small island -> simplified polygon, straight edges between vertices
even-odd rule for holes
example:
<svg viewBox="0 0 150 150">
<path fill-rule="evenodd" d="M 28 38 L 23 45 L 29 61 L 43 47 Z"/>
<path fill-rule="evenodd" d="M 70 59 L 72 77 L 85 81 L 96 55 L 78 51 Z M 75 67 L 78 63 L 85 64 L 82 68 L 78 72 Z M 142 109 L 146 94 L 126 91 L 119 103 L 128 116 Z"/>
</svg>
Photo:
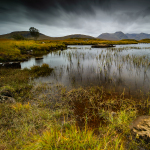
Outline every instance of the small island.
<svg viewBox="0 0 150 150">
<path fill-rule="evenodd" d="M 102 48 L 115 47 L 113 44 L 95 44 L 97 45 L 92 45 L 91 48 Z"/>
</svg>

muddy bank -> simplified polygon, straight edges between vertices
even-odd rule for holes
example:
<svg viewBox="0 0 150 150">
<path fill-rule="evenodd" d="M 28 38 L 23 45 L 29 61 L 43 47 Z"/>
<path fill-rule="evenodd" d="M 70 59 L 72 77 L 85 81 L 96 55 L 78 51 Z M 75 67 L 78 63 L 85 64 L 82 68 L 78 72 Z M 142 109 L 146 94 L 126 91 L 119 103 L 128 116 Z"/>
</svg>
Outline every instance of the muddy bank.
<svg viewBox="0 0 150 150">
<path fill-rule="evenodd" d="M 96 44 L 98 45 L 93 45 L 90 47 L 95 48 L 102 48 L 115 47 L 113 44 Z"/>
</svg>

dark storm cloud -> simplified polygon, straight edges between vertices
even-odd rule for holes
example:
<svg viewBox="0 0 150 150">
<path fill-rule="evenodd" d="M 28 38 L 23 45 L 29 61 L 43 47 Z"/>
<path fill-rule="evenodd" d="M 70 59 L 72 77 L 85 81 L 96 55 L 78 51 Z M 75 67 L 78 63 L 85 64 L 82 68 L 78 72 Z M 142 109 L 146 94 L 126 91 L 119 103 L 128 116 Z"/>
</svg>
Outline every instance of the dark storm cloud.
<svg viewBox="0 0 150 150">
<path fill-rule="evenodd" d="M 18 5 L 23 6 L 28 10 L 33 10 L 41 12 L 51 12 L 59 10 L 57 9 L 62 9 L 67 12 L 70 12 L 77 13 L 77 14 L 81 12 L 94 13 L 94 7 L 98 7 L 102 9 L 108 8 L 110 0 L 76 0 L 19 0 L 15 0 L 11 1 L 7 0 L 1 3 L 3 7 L 8 7 L 8 4 L 10 7 L 8 8 L 12 8 L 20 6 Z M 11 9 L 10 10 L 11 12 Z"/>
<path fill-rule="evenodd" d="M 3 13 L 8 11 L 8 9 L 1 7 L 0 8 L 0 13 Z"/>
<path fill-rule="evenodd" d="M 123 10 L 127 10 L 131 9 L 133 10 L 137 9 L 137 12 L 140 7 L 146 6 L 144 7 L 150 6 L 150 1 L 148 0 L 136 0 L 136 3 L 135 0 L 12 0 L 2 0 L 0 6 L 0 13 L 6 13 L 7 10 L 7 16 L 14 12 L 19 13 L 22 11 L 18 9 L 20 6 L 26 17 L 30 19 L 40 20 L 42 19 L 40 16 L 45 14 L 46 17 L 48 15 L 52 17 L 57 17 L 61 16 L 62 12 L 75 14 L 76 15 L 85 15 L 83 14 L 91 15 L 95 16 L 95 10 L 99 9 L 100 10 L 113 13 L 113 12 Z M 1 22 L 5 16 L 0 16 Z M 150 12 L 146 11 L 145 15 Z M 46 19 L 47 18 L 43 16 L 43 20 L 45 18 L 46 21 Z"/>
<path fill-rule="evenodd" d="M 95 11 L 96 7 L 98 9 L 107 10 L 109 7 L 109 1 L 111 0 L 104 0 L 106 1 L 100 0 L 75 0 L 14 0 L 12 1 L 6 0 L 0 3 L 1 7 L 0 12 L 5 14 L 1 15 L 0 14 L 0 18 L 1 22 L 6 21 L 6 18 L 10 19 L 10 21 L 12 20 L 11 18 L 18 22 L 18 18 L 19 20 L 22 16 L 19 14 L 24 14 L 24 18 L 43 24 L 44 23 L 49 24 L 54 24 L 59 18 L 62 19 L 62 16 L 65 12 L 67 18 L 68 14 L 70 14 L 72 18 L 72 14 L 77 15 L 83 16 L 86 15 L 95 15 Z M 17 18 L 15 14 L 19 15 L 18 16 Z"/>
<path fill-rule="evenodd" d="M 150 23 L 148 19 L 150 16 L 150 0 L 91 0 L 1 0 L 0 7 L 0 34 L 4 31 L 4 27 L 9 26 L 9 28 L 22 30 L 23 27 L 27 26 L 28 29 L 31 25 L 35 25 L 39 27 L 43 26 L 42 32 L 46 31 L 46 28 L 50 30 L 55 30 L 54 35 L 57 30 L 63 34 L 63 30 L 65 35 L 69 33 L 71 34 L 78 32 L 78 33 L 82 32 L 88 34 L 98 35 L 103 32 L 114 32 L 118 30 L 121 30 L 125 32 L 138 29 L 147 28 L 147 24 Z M 150 32 L 150 30 L 147 31 Z"/>
<path fill-rule="evenodd" d="M 48 10 L 53 11 L 55 8 L 55 10 L 59 9 L 63 9 L 64 11 L 69 12 L 77 13 L 77 14 L 82 12 L 93 13 L 94 13 L 93 7 L 98 7 L 102 9 L 105 8 L 103 9 L 107 8 L 110 0 L 104 0 L 106 1 L 102 0 L 31 0 L 33 1 L 29 0 L 25 0 L 23 1 L 22 1 L 24 5 L 28 8 L 34 9 L 40 11 L 46 11 Z"/>
</svg>

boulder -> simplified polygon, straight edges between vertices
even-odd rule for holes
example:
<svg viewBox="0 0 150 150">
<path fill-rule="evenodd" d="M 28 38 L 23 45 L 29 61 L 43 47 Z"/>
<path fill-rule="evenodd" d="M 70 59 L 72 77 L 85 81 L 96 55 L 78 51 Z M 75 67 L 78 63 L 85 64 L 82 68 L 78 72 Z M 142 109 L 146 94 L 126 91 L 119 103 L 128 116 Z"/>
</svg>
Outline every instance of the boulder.
<svg viewBox="0 0 150 150">
<path fill-rule="evenodd" d="M 150 141 L 150 116 L 140 116 L 138 117 L 132 122 L 130 126 L 131 132 L 134 137 L 138 139 L 144 140 L 146 143 Z"/>
<path fill-rule="evenodd" d="M 96 44 L 98 45 L 93 45 L 90 47 L 95 48 L 102 48 L 115 47 L 113 44 Z"/>
<path fill-rule="evenodd" d="M 16 103 L 15 99 L 11 97 L 5 96 L 0 95 L 0 103 Z"/>
</svg>

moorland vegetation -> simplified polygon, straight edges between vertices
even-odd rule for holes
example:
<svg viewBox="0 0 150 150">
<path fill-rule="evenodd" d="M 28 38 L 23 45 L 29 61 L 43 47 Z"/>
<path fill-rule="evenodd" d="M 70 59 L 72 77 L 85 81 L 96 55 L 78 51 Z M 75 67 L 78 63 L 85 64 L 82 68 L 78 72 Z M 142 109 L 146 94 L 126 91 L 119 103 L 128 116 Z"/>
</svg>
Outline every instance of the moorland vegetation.
<svg viewBox="0 0 150 150">
<path fill-rule="evenodd" d="M 68 90 L 67 88 L 60 84 L 35 84 L 34 79 L 38 77 L 51 75 L 55 70 L 44 63 L 41 67 L 38 66 L 34 66 L 29 69 L 12 69 L 0 68 L 0 96 L 10 96 L 14 98 L 15 102 L 11 103 L 8 101 L 2 102 L 0 97 L 0 149 L 5 150 L 16 150 L 20 149 L 29 150 L 69 149 L 79 149 L 85 150 L 89 149 L 120 150 L 132 149 L 137 150 L 141 148 L 150 149 L 150 145 L 137 136 L 133 137 L 130 131 L 129 127 L 132 121 L 139 115 L 150 115 L 149 98 L 149 94 L 144 95 L 141 91 L 138 94 L 138 98 L 131 96 L 133 95 L 127 96 L 123 90 L 121 94 L 114 91 L 107 91 L 103 86 L 99 87 L 95 86 L 94 87 L 80 88 Z M 55 40 L 56 41 L 44 40 L 40 41 L 26 40 L 0 40 L 0 62 L 15 61 L 21 61 L 37 55 L 42 55 L 56 50 L 65 49 L 67 45 L 79 45 L 108 44 L 129 44 L 146 43 L 150 40 L 143 40 L 139 41 L 133 40 L 107 41 L 96 39 L 70 39 L 61 41 Z"/>
<path fill-rule="evenodd" d="M 120 44 L 131 44 L 146 43 L 150 42 L 148 39 L 139 41 L 133 40 L 128 40 L 112 41 L 96 39 L 80 39 L 74 38 L 76 39 L 60 40 L 40 40 L 36 41 L 32 40 L 15 40 L 1 39 L 0 42 L 0 62 L 17 61 L 21 61 L 26 60 L 31 57 L 45 54 L 49 53 L 51 51 L 62 49 L 62 50 L 67 48 L 67 45 L 86 45 L 105 44 L 111 44 L 115 45 Z"/>
</svg>

